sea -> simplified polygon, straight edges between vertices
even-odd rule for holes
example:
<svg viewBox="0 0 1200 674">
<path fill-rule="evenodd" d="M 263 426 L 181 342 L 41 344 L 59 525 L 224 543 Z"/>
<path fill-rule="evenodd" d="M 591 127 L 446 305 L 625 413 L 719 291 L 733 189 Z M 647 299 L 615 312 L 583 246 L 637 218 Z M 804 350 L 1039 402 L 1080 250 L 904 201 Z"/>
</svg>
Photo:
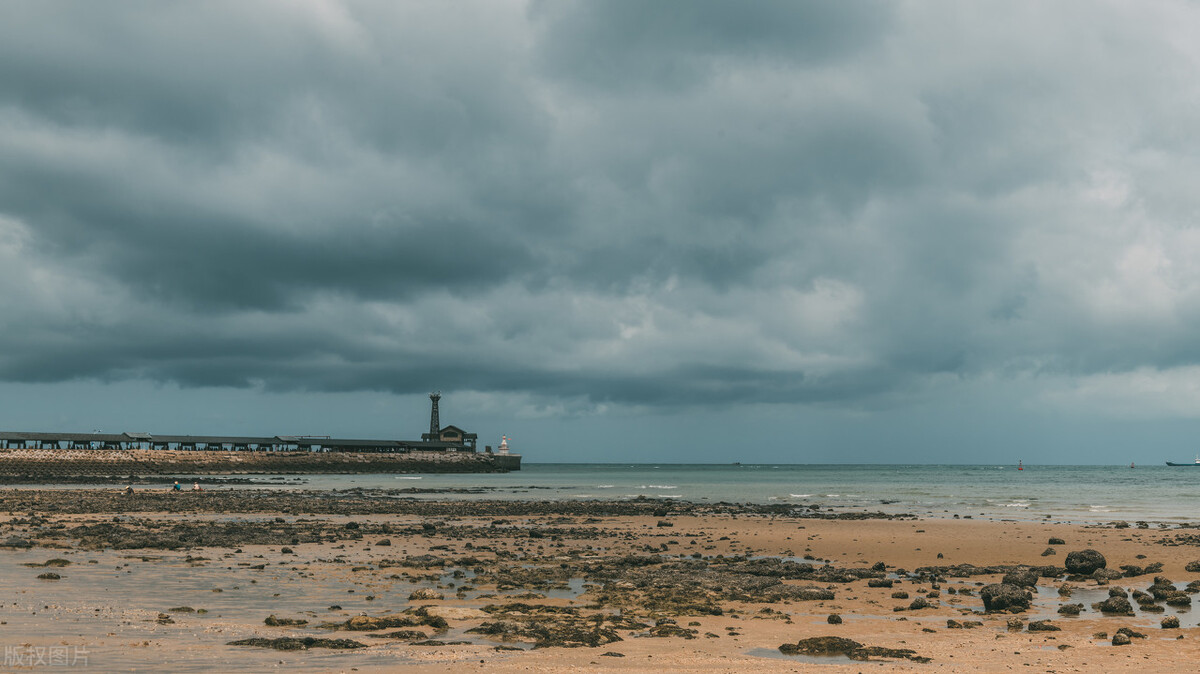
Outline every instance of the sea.
<svg viewBox="0 0 1200 674">
<path fill-rule="evenodd" d="M 611 500 L 646 498 L 707 504 L 726 503 L 784 504 L 831 512 L 878 512 L 935 517 L 1095 523 L 1119 521 L 1181 524 L 1200 519 L 1200 467 L 1063 465 L 949 465 L 870 465 L 526 463 L 521 471 L 497 474 L 347 475 L 265 476 L 261 481 L 264 488 L 301 489 L 400 489 L 399 497 L 440 499 Z"/>
</svg>

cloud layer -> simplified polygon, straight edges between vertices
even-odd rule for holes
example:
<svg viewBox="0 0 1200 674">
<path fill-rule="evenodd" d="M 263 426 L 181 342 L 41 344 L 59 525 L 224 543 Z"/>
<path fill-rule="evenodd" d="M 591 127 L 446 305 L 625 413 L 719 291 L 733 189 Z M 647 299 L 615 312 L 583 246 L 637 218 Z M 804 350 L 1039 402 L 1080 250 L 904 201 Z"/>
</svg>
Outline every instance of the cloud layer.
<svg viewBox="0 0 1200 674">
<path fill-rule="evenodd" d="M 0 313 L 0 379 L 11 382 L 144 379 L 190 386 L 261 386 L 270 390 L 419 392 L 437 388 L 655 408 L 768 401 L 859 408 L 893 405 L 949 381 L 1047 377 L 1061 400 L 1064 382 L 1172 381 L 1200 365 L 1200 191 L 1200 137 L 1194 104 L 1200 96 L 1200 11 L 1184 2 L 809 3 L 488 2 L 135 3 L 98 6 L 44 2 L 9 8 L 0 27 Z"/>
</svg>

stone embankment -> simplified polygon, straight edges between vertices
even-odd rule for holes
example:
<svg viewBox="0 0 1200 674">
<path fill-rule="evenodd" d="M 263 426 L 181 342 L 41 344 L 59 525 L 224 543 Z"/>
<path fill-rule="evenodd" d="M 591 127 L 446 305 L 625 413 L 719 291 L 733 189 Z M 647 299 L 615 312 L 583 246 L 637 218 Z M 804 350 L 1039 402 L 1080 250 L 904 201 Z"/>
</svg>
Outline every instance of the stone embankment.
<svg viewBox="0 0 1200 674">
<path fill-rule="evenodd" d="M 519 468 L 488 455 L 468 452 L 414 452 L 399 454 L 348 452 L 268 451 L 211 451 L 84 449 L 0 449 L 0 476 L 38 478 L 92 476 L 244 474 L 379 473 L 470 473 L 501 472 Z"/>
</svg>

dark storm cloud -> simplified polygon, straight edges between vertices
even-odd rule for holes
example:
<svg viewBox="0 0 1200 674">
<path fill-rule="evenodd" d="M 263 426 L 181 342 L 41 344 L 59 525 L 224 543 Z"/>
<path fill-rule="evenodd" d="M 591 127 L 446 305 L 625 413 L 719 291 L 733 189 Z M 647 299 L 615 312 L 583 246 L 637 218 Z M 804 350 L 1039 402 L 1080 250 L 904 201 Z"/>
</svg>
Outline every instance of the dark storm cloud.
<svg viewBox="0 0 1200 674">
<path fill-rule="evenodd" d="M 1120 4 L 785 2 L 671 4 L 620 2 L 73 4 L 46 2 L 10 7 L 0 28 L 0 262 L 5 269 L 0 377 L 10 381 L 150 379 L 192 386 L 260 386 L 272 390 L 474 390 L 661 408 L 741 402 L 870 406 L 953 381 L 1002 376 L 1085 378 L 1141 369 L 1187 368 L 1200 363 L 1193 336 L 1200 325 L 1200 241 L 1192 233 L 1195 123 L 1187 113 L 1196 87 L 1190 31 L 1200 19 L 1188 5 L 1155 1 L 1136 13 Z"/>
<path fill-rule="evenodd" d="M 531 12 L 541 33 L 539 54 L 542 67 L 568 84 L 587 84 L 610 88 L 686 88 L 703 82 L 723 61 L 744 59 L 796 63 L 819 63 L 845 56 L 870 45 L 881 36 L 889 18 L 890 4 L 882 2 L 831 3 L 815 1 L 791 2 L 784 0 L 749 3 L 731 3 L 707 0 L 689 3 L 686 8 L 670 3 L 641 3 L 631 0 L 603 3 L 574 0 L 535 2 Z"/>
</svg>

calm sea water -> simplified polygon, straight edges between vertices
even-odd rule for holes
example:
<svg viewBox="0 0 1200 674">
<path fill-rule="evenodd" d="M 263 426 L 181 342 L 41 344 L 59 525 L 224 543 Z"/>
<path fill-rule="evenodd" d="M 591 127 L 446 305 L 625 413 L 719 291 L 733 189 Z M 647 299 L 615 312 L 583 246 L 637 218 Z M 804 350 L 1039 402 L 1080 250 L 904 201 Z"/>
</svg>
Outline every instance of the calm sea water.
<svg viewBox="0 0 1200 674">
<path fill-rule="evenodd" d="M 839 511 L 878 511 L 948 517 L 952 515 L 1030 520 L 1051 516 L 1055 520 L 1082 521 L 1142 520 L 1160 522 L 1185 522 L 1200 518 L 1200 468 L 1085 466 L 1027 466 L 1019 472 L 1015 466 L 821 465 L 529 464 L 517 473 L 498 474 L 436 475 L 317 475 L 289 479 L 289 487 L 325 489 L 374 488 L 433 490 L 466 490 L 470 493 L 412 493 L 415 498 L 504 499 L 631 499 L 639 496 L 700 502 L 781 503 L 818 506 Z"/>
</svg>

